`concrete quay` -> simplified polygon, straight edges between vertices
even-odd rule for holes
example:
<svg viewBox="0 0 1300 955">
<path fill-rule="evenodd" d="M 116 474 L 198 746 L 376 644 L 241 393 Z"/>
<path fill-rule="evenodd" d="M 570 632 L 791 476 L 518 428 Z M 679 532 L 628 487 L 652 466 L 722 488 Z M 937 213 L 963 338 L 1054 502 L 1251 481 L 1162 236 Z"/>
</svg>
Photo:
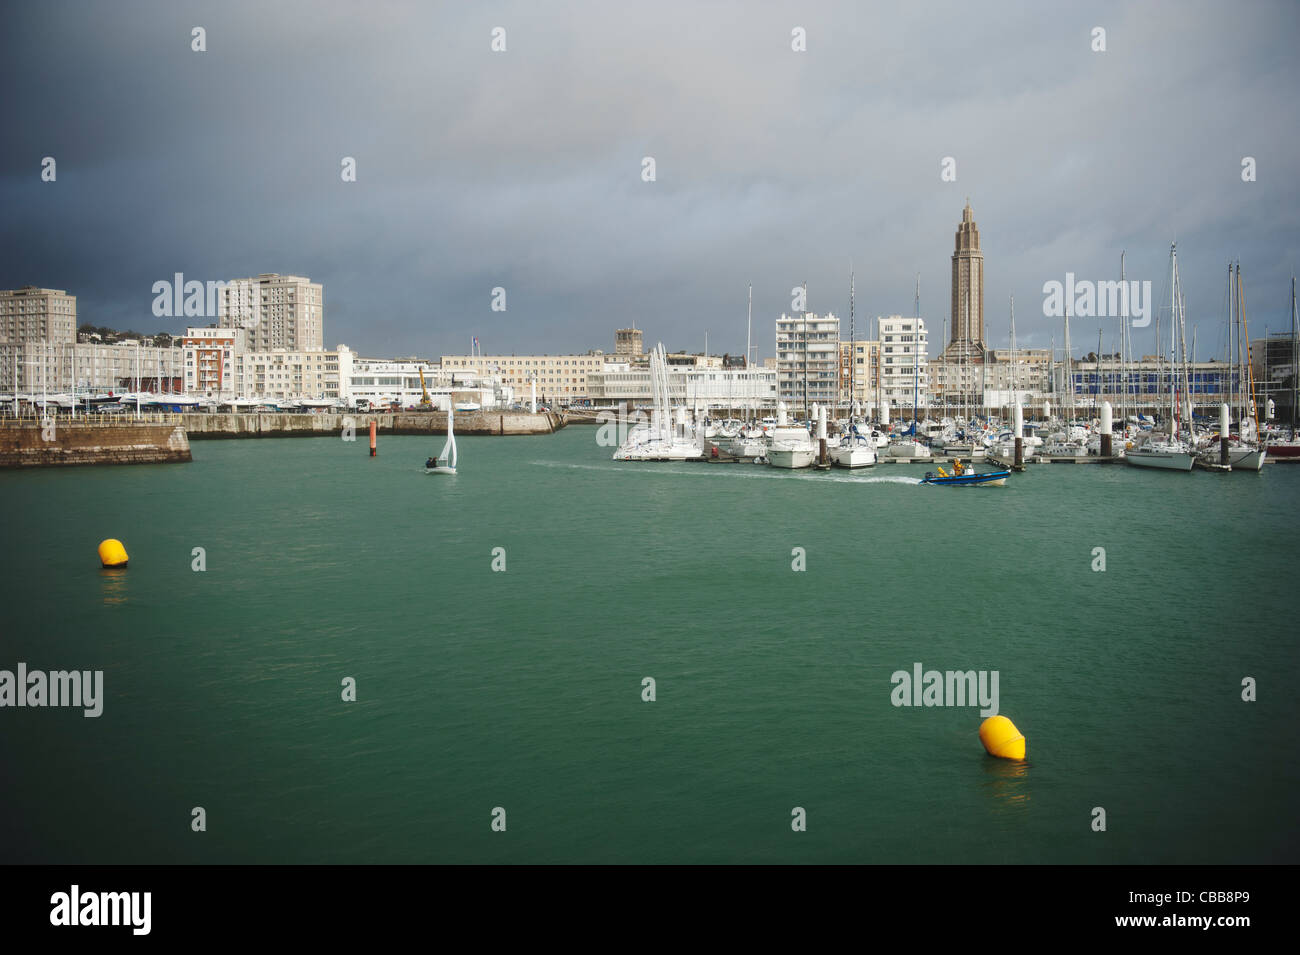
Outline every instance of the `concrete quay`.
<svg viewBox="0 0 1300 955">
<path fill-rule="evenodd" d="M 373 420 L 380 434 L 413 435 L 446 434 L 448 414 L 441 412 L 398 412 L 394 413 L 215 413 L 180 414 L 175 416 L 193 440 L 272 437 L 338 437 L 349 424 L 358 436 L 366 434 Z M 553 433 L 566 425 L 563 416 L 552 412 L 534 414 L 508 411 L 468 411 L 455 413 L 455 432 L 460 435 L 524 435 Z"/>
<path fill-rule="evenodd" d="M 108 423 L 57 418 L 44 425 L 39 421 L 10 419 L 0 422 L 0 468 L 17 468 L 117 464 L 141 464 L 187 462 L 193 460 L 186 431 L 177 423 L 125 420 Z"/>
</svg>

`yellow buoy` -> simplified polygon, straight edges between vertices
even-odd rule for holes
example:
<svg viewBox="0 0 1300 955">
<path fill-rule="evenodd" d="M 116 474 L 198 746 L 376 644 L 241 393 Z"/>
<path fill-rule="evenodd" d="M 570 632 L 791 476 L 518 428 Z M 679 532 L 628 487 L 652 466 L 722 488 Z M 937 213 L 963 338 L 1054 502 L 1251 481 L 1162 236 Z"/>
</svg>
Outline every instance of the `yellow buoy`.
<svg viewBox="0 0 1300 955">
<path fill-rule="evenodd" d="M 1006 716 L 996 715 L 984 720 L 979 730 L 979 737 L 987 752 L 992 756 L 1016 760 L 1025 759 L 1026 745 L 1025 738 Z"/>
<path fill-rule="evenodd" d="M 128 566 L 128 556 L 122 543 L 116 539 L 106 539 L 98 545 L 98 555 L 104 568 L 124 567 Z"/>
</svg>

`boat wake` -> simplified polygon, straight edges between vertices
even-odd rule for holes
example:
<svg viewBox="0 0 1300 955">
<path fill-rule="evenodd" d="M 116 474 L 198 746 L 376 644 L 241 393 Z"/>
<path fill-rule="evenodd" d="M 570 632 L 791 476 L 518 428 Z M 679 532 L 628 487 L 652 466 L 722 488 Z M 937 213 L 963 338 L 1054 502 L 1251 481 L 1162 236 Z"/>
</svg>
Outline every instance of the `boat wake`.
<svg viewBox="0 0 1300 955">
<path fill-rule="evenodd" d="M 920 485 L 923 481 L 918 478 L 899 476 L 876 476 L 878 477 L 855 478 L 833 478 L 854 483 L 890 483 L 908 485 Z"/>
</svg>

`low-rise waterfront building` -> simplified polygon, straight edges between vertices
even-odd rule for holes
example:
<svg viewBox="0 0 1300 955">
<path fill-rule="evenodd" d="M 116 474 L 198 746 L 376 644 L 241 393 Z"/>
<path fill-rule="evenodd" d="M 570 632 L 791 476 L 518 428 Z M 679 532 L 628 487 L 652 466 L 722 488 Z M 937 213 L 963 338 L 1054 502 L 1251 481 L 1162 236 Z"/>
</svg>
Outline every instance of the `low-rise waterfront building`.
<svg viewBox="0 0 1300 955">
<path fill-rule="evenodd" d="M 33 341 L 24 343 L 0 343 L 0 391 L 11 396 L 16 389 L 20 395 L 103 394 L 140 390 L 179 392 L 184 389 L 183 364 L 183 349 L 175 346 L 157 347 L 132 341 L 114 344 Z"/>
<path fill-rule="evenodd" d="M 1109 401 L 1114 408 L 1125 408 L 1128 413 L 1165 414 L 1168 407 L 1170 390 L 1180 395 L 1187 389 L 1196 413 L 1217 419 L 1217 407 L 1242 390 L 1241 377 L 1232 363 L 1221 361 L 1189 362 L 1185 372 L 1181 364 L 1171 367 L 1169 362 L 1151 356 L 1124 366 L 1117 360 L 1097 361 L 1094 355 L 1092 360 L 1070 360 L 1068 372 L 1064 360 L 1053 364 L 1052 393 L 1058 397 L 1058 405 L 1071 393 L 1066 389 L 1072 386 L 1075 409 L 1088 409 L 1090 414 L 1104 401 Z"/>
<path fill-rule="evenodd" d="M 394 360 L 358 358 L 353 361 L 347 387 L 347 403 L 352 406 L 419 408 L 426 389 L 435 410 L 446 411 L 452 401 L 462 405 L 476 405 L 484 409 L 500 409 L 512 407 L 517 400 L 515 388 L 498 377 L 465 368 L 459 369 L 412 357 Z"/>
<path fill-rule="evenodd" d="M 713 366 L 679 365 L 666 367 L 670 396 L 675 403 L 737 409 L 752 408 L 756 410 L 775 407 L 777 396 L 777 372 L 773 369 L 748 368 L 729 369 Z M 603 370 L 588 375 L 590 398 L 595 405 L 609 407 L 625 402 L 632 406 L 649 403 L 654 399 L 649 367 L 623 362 L 605 363 Z"/>
<path fill-rule="evenodd" d="M 1296 407 L 1296 379 L 1299 356 L 1294 336 L 1289 332 L 1250 341 L 1249 352 L 1250 367 L 1260 405 L 1261 418 L 1270 417 L 1274 420 L 1289 424 L 1300 410 Z"/>
<path fill-rule="evenodd" d="M 994 407 L 1008 406 L 1014 402 L 1013 395 L 1019 394 L 1023 405 L 1050 390 L 1051 349 L 1018 349 L 1013 358 L 1010 350 L 986 349 L 976 355 L 951 347 L 939 358 L 929 363 L 931 399 L 933 405 L 942 408 L 979 407 L 985 399 Z"/>
<path fill-rule="evenodd" d="M 444 355 L 439 358 L 443 370 L 494 378 L 520 395 L 530 394 L 530 383 L 535 382 L 539 401 L 567 403 L 588 397 L 588 376 L 603 369 L 607 356 L 600 349 L 581 354 L 543 355 Z"/>
</svg>

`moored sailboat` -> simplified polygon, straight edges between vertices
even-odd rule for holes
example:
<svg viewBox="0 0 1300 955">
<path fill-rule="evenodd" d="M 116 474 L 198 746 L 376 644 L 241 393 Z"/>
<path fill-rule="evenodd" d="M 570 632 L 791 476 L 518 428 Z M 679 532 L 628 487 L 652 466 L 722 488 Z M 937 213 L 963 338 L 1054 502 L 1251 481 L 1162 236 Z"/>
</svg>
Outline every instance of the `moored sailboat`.
<svg viewBox="0 0 1300 955">
<path fill-rule="evenodd" d="M 1175 365 L 1174 348 L 1175 334 L 1181 325 L 1181 301 L 1175 245 L 1171 245 L 1171 305 L 1169 409 L 1168 434 L 1149 433 L 1126 452 L 1124 459 L 1129 465 L 1152 469 L 1162 469 L 1188 472 L 1192 470 L 1195 458 L 1194 448 L 1185 443 L 1179 436 L 1175 389 L 1172 382 Z"/>
</svg>

